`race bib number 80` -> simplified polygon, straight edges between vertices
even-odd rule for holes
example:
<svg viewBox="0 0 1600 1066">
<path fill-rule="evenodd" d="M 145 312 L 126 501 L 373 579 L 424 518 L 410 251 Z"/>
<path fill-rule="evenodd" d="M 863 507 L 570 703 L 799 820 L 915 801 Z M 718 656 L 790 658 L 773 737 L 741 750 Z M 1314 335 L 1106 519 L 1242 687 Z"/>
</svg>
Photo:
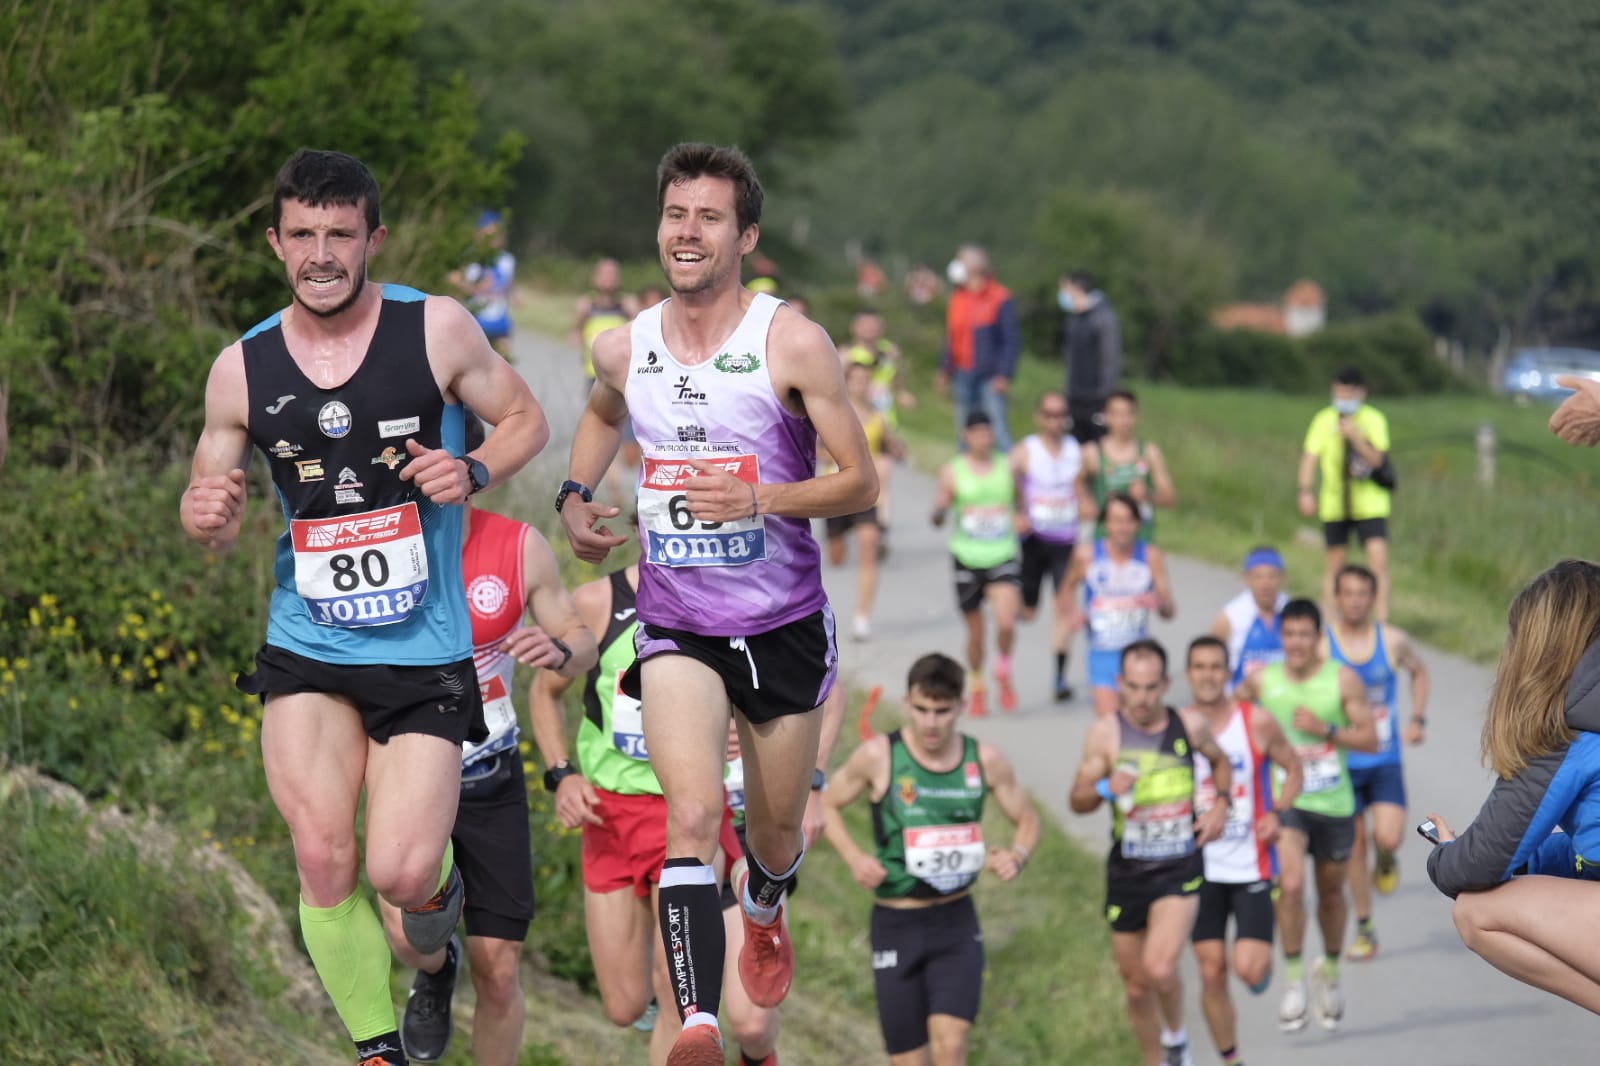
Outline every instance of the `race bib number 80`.
<svg viewBox="0 0 1600 1066">
<path fill-rule="evenodd" d="M 672 567 L 739 566 L 765 559 L 765 518 L 760 516 L 725 522 L 705 522 L 693 518 L 683 484 L 698 473 L 687 461 L 645 457 L 638 497 L 638 515 L 643 535 L 643 550 L 648 563 Z M 759 485 L 759 459 L 753 454 L 700 457 L 732 474 L 746 484 Z"/>
<path fill-rule="evenodd" d="M 423 604 L 428 586 L 428 563 L 419 514 L 414 502 L 338 518 L 290 520 L 290 530 L 293 547 L 296 589 L 305 601 L 314 623 L 350 628 L 391 624 L 403 621 Z"/>
</svg>

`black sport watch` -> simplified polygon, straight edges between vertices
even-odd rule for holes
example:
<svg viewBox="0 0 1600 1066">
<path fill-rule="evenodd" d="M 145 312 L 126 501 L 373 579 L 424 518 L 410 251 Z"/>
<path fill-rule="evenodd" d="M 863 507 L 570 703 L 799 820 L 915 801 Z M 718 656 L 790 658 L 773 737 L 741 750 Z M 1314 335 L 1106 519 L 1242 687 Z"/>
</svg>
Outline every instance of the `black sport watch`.
<svg viewBox="0 0 1600 1066">
<path fill-rule="evenodd" d="M 565 778 L 573 775 L 578 772 L 567 759 L 562 759 L 553 766 L 546 770 L 543 776 L 543 784 L 546 791 L 552 794 L 556 792 L 561 781 Z"/>
<path fill-rule="evenodd" d="M 578 493 L 585 503 L 593 502 L 593 492 L 589 487 L 572 480 L 565 480 L 561 486 L 555 499 L 555 510 L 560 513 L 568 496 L 574 492 Z"/>
<path fill-rule="evenodd" d="M 476 494 L 488 486 L 491 476 L 486 466 L 479 460 L 469 455 L 464 454 L 456 458 L 465 464 L 469 482 L 468 496 Z"/>
</svg>

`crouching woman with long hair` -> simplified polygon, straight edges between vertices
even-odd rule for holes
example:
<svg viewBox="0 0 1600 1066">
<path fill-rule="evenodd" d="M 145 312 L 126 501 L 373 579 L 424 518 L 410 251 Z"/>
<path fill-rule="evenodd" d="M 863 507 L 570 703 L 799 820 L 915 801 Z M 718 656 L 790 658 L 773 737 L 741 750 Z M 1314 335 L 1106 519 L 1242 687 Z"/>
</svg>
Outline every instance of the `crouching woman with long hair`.
<svg viewBox="0 0 1600 1066">
<path fill-rule="evenodd" d="M 1438 889 L 1455 898 L 1453 918 L 1464 943 L 1495 967 L 1517 979 L 1600 1013 L 1600 565 L 1567 559 L 1537 577 L 1514 599 L 1509 612 L 1509 633 L 1492 690 L 1482 742 L 1484 757 L 1499 778 L 1475 820 L 1457 838 L 1436 814 L 1441 843 L 1429 857 L 1428 871 Z"/>
</svg>

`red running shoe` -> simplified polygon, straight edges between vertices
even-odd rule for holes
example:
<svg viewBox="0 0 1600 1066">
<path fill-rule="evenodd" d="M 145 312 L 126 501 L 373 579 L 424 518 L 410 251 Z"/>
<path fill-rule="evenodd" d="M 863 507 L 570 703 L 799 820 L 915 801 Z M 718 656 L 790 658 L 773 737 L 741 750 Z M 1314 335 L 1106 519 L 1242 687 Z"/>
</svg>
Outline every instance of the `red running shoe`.
<svg viewBox="0 0 1600 1066">
<path fill-rule="evenodd" d="M 986 695 L 983 689 L 974 687 L 969 698 L 968 713 L 970 717 L 977 718 L 986 717 L 987 713 Z"/>
<path fill-rule="evenodd" d="M 667 1066 L 724 1066 L 724 1055 L 721 1037 L 716 1026 L 708 1024 L 697 1024 L 683 1029 L 673 1043 L 667 1059 Z"/>
<path fill-rule="evenodd" d="M 741 980 L 752 1003 L 761 1008 L 776 1008 L 788 994 L 793 979 L 794 959 L 792 943 L 787 933 L 782 906 L 772 924 L 763 925 L 753 919 L 742 905 L 748 873 L 740 881 L 739 892 L 741 916 L 744 924 L 745 940 L 738 957 L 738 969 Z"/>
<path fill-rule="evenodd" d="M 1018 699 L 1009 674 L 996 674 L 999 704 L 1002 710 L 1008 713 L 1015 711 L 1018 705 Z"/>
</svg>

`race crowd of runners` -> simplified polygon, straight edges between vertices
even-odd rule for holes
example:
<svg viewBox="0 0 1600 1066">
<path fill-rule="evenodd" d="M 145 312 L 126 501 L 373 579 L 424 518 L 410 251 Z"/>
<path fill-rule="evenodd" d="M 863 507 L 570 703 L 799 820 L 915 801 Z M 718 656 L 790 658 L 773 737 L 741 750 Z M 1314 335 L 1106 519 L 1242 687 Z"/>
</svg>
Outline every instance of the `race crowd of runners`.
<svg viewBox="0 0 1600 1066">
<path fill-rule="evenodd" d="M 1323 517 L 1331 561 L 1325 596 L 1290 598 L 1281 553 L 1263 544 L 1243 559 L 1242 588 L 1184 648 L 1164 648 L 1150 633 L 1177 608 L 1156 519 L 1178 496 L 1161 449 L 1139 432 L 1137 395 L 1107 383 L 1092 412 L 1064 389 L 1032 397 L 1035 431 L 1011 445 L 993 390 L 965 405 L 931 515 L 910 514 L 891 497 L 905 369 L 877 314 L 863 310 L 839 345 L 791 304 L 740 281 L 758 239 L 763 193 L 750 162 L 734 149 L 683 143 L 662 158 L 657 189 L 663 291 L 624 297 L 615 262 L 599 263 L 572 330 L 584 358 L 585 396 L 565 482 L 550 494 L 573 552 L 607 576 L 567 591 L 550 543 L 531 525 L 472 506 L 475 493 L 513 477 L 550 439 L 540 402 L 491 345 L 491 335 L 456 300 L 366 278 L 384 236 L 376 183 L 361 162 L 336 152 L 300 151 L 278 173 L 269 242 L 286 269 L 294 300 L 217 357 L 181 519 L 193 540 L 219 551 L 238 538 L 251 453 L 265 456 L 284 516 L 266 642 L 239 687 L 264 697 L 263 758 L 272 798 L 293 832 L 305 945 L 364 1066 L 440 1059 L 453 1036 L 452 998 L 463 961 L 477 993 L 471 1041 L 478 1063 L 515 1063 L 525 1028 L 520 953 L 534 910 L 527 799 L 512 686 L 517 662 L 533 668 L 530 729 L 561 824 L 581 831 L 586 930 L 606 1016 L 648 1030 L 652 1063 L 712 1066 L 735 1044 L 745 1066 L 778 1062 L 781 1009 L 797 967 L 786 921 L 807 849 L 825 837 L 872 899 L 869 956 L 886 1056 L 898 1066 L 966 1063 L 986 965 L 973 883 L 1022 878 L 1040 840 L 1039 816 L 1003 751 L 962 732 L 960 719 L 1016 710 L 1018 669 L 1046 671 L 1056 701 L 1076 700 L 1070 655 L 1081 639 L 1092 719 L 1069 795 L 1075 813 L 1112 806 L 1104 916 L 1143 1063 L 1191 1064 L 1179 958 L 1195 952 L 1205 1024 L 1224 1064 L 1243 1062 L 1229 972 L 1255 997 L 1277 984 L 1283 1031 L 1342 1023 L 1341 967 L 1379 955 L 1377 896 L 1394 891 L 1407 817 L 1402 747 L 1426 739 L 1429 674 L 1407 635 L 1386 622 L 1385 571 L 1345 560 L 1347 538 L 1384 540 L 1386 424 L 1364 404 L 1359 372 L 1344 372 L 1307 438 L 1301 506 Z M 964 662 L 933 650 L 906 664 L 898 730 L 867 738 L 833 770 L 845 709 L 837 641 L 871 642 L 877 570 L 898 525 L 930 521 L 948 531 L 952 598 L 965 626 Z M 854 616 L 839 628 L 822 587 L 823 553 L 841 563 L 853 541 L 859 572 Z M 1018 625 L 1050 628 L 1050 662 L 1013 661 Z M 389 997 L 390 953 L 418 972 L 402 1016 Z M 871 806 L 871 840 L 856 838 L 841 813 L 859 801 Z M 576 684 L 584 711 L 569 749 L 562 694 Z M 1172 674 L 1182 671 L 1192 703 L 1167 703 Z M 983 814 L 991 800 L 1009 825 L 986 839 Z M 987 258 L 967 247 L 961 277 L 982 277 Z M 625 544 L 639 548 L 635 565 L 608 562 Z M 1321 937 L 1306 958 L 1309 914 Z"/>
</svg>

